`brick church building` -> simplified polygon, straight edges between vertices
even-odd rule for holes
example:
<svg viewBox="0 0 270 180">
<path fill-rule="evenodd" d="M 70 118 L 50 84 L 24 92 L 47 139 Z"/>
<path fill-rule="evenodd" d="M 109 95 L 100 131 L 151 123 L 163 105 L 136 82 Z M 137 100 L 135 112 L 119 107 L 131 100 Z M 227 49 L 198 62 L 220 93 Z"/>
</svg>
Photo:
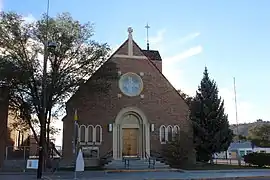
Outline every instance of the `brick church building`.
<svg viewBox="0 0 270 180">
<path fill-rule="evenodd" d="M 132 34 L 133 30 L 129 27 L 128 32 L 128 38 L 85 84 L 81 86 L 77 92 L 72 96 L 66 104 L 66 110 L 67 114 L 63 119 L 63 160 L 67 162 L 72 162 L 74 158 L 73 134 L 75 129 L 74 126 L 74 113 L 77 112 L 78 118 L 78 141 L 83 150 L 84 158 L 94 158 L 98 159 L 105 156 L 110 152 L 113 159 L 120 160 L 124 157 L 128 156 L 143 159 L 153 155 L 153 152 L 161 152 L 162 145 L 168 141 L 172 140 L 174 134 L 179 133 L 181 139 L 184 139 L 183 149 L 186 151 L 193 151 L 192 127 L 189 118 L 188 120 L 189 110 L 188 105 L 162 73 L 162 60 L 158 51 L 150 50 L 142 50 L 133 39 Z M 115 74 L 115 78 L 111 78 L 111 74 Z M 107 82 L 103 85 L 99 85 L 105 82 Z"/>
</svg>

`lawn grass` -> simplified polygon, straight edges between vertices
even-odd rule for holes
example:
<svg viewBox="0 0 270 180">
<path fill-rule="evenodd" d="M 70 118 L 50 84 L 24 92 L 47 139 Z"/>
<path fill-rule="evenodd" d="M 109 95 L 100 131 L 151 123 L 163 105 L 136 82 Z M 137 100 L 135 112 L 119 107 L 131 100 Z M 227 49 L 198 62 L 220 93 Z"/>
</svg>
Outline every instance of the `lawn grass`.
<svg viewBox="0 0 270 180">
<path fill-rule="evenodd" d="M 193 166 L 186 168 L 183 169 L 188 170 L 224 170 L 241 169 L 270 169 L 266 167 L 250 166 L 243 166 L 245 165 L 241 166 L 236 165 L 222 164 L 214 164 L 207 163 L 203 164 L 197 164 Z"/>
</svg>

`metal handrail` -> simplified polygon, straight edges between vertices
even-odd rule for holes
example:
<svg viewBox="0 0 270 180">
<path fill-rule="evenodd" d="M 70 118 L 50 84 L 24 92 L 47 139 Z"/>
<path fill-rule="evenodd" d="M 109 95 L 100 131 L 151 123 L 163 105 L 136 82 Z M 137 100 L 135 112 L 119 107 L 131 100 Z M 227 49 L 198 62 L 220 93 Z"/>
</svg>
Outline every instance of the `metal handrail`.
<svg viewBox="0 0 270 180">
<path fill-rule="evenodd" d="M 155 160 L 156 162 L 155 158 L 151 157 L 146 151 L 145 153 L 146 158 L 148 161 L 148 168 L 151 168 L 151 164 L 154 170 L 155 167 Z"/>
<path fill-rule="evenodd" d="M 125 167 L 125 168 L 129 168 L 130 166 L 130 159 L 126 158 L 123 158 L 124 163 Z"/>
<path fill-rule="evenodd" d="M 101 157 L 100 156 L 100 160 L 105 160 L 105 164 L 109 162 L 109 159 L 113 157 L 113 150 L 111 150 L 106 153 L 106 154 Z"/>
</svg>

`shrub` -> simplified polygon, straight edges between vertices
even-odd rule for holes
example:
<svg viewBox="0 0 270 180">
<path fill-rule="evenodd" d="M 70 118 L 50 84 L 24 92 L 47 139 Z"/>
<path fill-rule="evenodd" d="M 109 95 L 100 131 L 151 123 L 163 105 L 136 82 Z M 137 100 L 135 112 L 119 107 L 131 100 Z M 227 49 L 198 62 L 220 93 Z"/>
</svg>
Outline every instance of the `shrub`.
<svg viewBox="0 0 270 180">
<path fill-rule="evenodd" d="M 259 167 L 268 166 L 270 165 L 270 154 L 268 153 L 258 153 L 254 152 L 256 153 L 251 153 L 244 156 L 244 160 L 246 163 L 259 166 Z"/>
<path fill-rule="evenodd" d="M 166 163 L 170 165 L 171 167 L 176 168 L 186 168 L 193 165 L 196 162 L 195 157 L 195 153 L 192 144 L 189 144 L 192 142 L 192 138 L 188 139 L 188 134 L 184 132 L 181 132 L 181 136 L 180 138 L 180 134 L 175 135 L 174 139 L 171 141 L 163 145 L 162 154 L 163 157 Z"/>
</svg>

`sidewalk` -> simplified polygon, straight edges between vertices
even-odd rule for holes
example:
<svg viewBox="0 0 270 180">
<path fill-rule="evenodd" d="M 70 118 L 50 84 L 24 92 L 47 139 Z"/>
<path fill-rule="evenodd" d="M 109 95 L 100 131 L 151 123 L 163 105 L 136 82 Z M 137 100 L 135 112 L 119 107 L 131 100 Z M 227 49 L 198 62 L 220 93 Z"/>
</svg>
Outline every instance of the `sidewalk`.
<svg viewBox="0 0 270 180">
<path fill-rule="evenodd" d="M 125 179 L 132 180 L 185 180 L 183 179 L 190 180 L 197 180 L 202 179 L 207 180 L 222 180 L 226 179 L 229 180 L 233 179 L 242 180 L 246 179 L 255 180 L 270 180 L 270 170 L 259 169 L 257 170 L 237 170 L 239 171 L 234 170 L 228 171 L 220 170 L 196 171 L 174 172 L 123 172 L 107 173 L 104 171 L 88 171 L 80 173 L 78 171 L 77 176 L 79 180 L 95 179 L 96 180 L 127 180 Z M 0 175 L 0 179 L 24 180 L 36 179 L 36 172 L 14 173 L 5 173 L 1 172 Z M 43 173 L 44 179 L 53 180 L 70 180 L 74 179 L 74 172 L 62 171 L 54 174 L 50 173 Z"/>
</svg>

